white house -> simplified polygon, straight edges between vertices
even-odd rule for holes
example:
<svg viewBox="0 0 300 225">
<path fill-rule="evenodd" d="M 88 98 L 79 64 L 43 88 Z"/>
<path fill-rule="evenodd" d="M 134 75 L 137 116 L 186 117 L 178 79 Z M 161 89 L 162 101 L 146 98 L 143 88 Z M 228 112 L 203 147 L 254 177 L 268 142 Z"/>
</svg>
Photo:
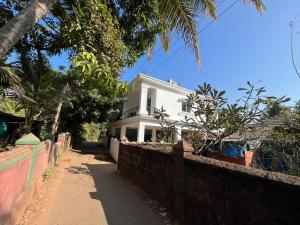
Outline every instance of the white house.
<svg viewBox="0 0 300 225">
<path fill-rule="evenodd" d="M 183 120 L 187 117 L 194 117 L 187 105 L 187 95 L 188 95 L 194 92 L 180 86 L 174 81 L 170 80 L 166 82 L 140 73 L 129 85 L 128 96 L 127 101 L 124 102 L 123 107 L 122 115 L 120 120 L 111 123 L 110 128 L 110 134 L 117 138 L 127 137 L 129 141 L 136 141 L 140 142 L 149 141 L 155 141 L 161 139 L 161 128 L 160 121 L 153 117 L 154 109 L 163 107 L 170 116 L 167 120 L 179 121 Z M 183 129 L 178 122 L 177 131 L 178 133 L 182 133 Z M 180 135 L 176 133 L 174 136 L 176 140 L 180 140 Z"/>
</svg>

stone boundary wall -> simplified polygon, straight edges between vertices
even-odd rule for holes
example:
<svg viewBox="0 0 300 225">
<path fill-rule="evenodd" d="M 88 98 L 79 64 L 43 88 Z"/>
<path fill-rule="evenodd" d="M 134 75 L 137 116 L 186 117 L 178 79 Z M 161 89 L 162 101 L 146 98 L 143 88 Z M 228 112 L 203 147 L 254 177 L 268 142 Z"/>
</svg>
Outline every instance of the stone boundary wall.
<svg viewBox="0 0 300 225">
<path fill-rule="evenodd" d="M 186 145 L 181 142 L 176 145 L 173 152 L 166 152 L 150 149 L 136 145 L 125 144 L 121 144 L 119 153 L 118 170 L 123 174 L 132 178 L 147 192 L 156 199 L 163 205 L 166 206 L 180 224 L 197 225 L 195 224 L 225 225 L 240 224 L 238 225 L 263 224 L 273 225 L 295 224 L 299 224 L 300 219 L 300 215 L 298 211 L 300 196 L 300 178 L 286 175 L 247 167 L 202 156 L 198 157 L 191 154 L 186 151 Z"/>
<path fill-rule="evenodd" d="M 173 203 L 172 195 L 173 189 L 173 160 L 170 153 L 162 152 L 157 151 L 146 147 L 142 149 L 138 145 L 120 144 L 120 147 L 118 161 L 118 170 L 127 175 L 135 179 L 142 185 L 144 190 L 151 194 L 157 199 L 166 207 L 170 208 Z"/>
<path fill-rule="evenodd" d="M 27 205 L 30 201 L 42 177 L 42 173 L 50 166 L 57 164 L 60 155 L 69 148 L 70 138 L 69 134 L 59 134 L 58 142 L 53 144 L 49 141 L 40 142 L 38 138 L 31 134 L 30 134 L 23 137 L 16 142 L 16 147 L 10 151 L 1 153 L 0 157 L 0 225 L 5 225 L 16 224 L 22 215 Z"/>
</svg>

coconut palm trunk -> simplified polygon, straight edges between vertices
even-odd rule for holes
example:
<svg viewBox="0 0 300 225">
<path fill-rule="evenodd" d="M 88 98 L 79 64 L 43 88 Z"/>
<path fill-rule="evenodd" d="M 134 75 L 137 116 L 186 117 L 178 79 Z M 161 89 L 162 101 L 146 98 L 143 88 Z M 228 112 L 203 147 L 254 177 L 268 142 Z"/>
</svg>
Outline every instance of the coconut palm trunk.
<svg viewBox="0 0 300 225">
<path fill-rule="evenodd" d="M 61 93 L 61 98 L 59 102 L 55 111 L 55 114 L 51 129 L 51 134 L 54 138 L 54 134 L 56 133 L 58 127 L 58 123 L 59 117 L 61 110 L 63 102 L 63 99 L 65 96 L 69 86 L 68 83 L 64 86 L 64 87 Z"/>
<path fill-rule="evenodd" d="M 48 12 L 58 0 L 34 0 L 31 4 L 22 10 L 19 14 L 8 21 L 5 25 L 0 28 L 0 59 L 4 58 L 7 52 L 23 37 L 25 33 L 29 31 L 38 20 L 45 16 Z"/>
</svg>

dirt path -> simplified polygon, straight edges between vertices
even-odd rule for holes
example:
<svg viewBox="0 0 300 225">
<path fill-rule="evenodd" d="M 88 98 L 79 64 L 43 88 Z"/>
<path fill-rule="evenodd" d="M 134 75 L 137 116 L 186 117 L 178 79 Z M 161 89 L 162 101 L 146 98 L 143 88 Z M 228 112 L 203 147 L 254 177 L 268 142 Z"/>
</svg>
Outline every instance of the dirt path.
<svg viewBox="0 0 300 225">
<path fill-rule="evenodd" d="M 133 190 L 131 190 L 123 179 L 115 173 L 115 166 L 113 163 L 96 159 L 94 155 L 74 153 L 65 167 L 60 168 L 58 176 L 52 179 L 57 179 L 55 186 L 55 190 L 50 193 L 47 199 L 47 203 L 43 206 L 37 216 L 26 223 L 32 225 L 107 225 L 156 225 L 160 223 L 152 211 Z"/>
</svg>

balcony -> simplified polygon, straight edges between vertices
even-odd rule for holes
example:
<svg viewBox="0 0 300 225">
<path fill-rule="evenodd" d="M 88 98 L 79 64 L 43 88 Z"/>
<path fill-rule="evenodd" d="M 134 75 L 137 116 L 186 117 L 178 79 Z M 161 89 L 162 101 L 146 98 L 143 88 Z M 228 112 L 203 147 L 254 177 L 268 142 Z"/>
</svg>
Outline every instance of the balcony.
<svg viewBox="0 0 300 225">
<path fill-rule="evenodd" d="M 132 117 L 136 115 L 137 115 L 138 109 L 140 107 L 137 106 L 135 107 L 123 112 L 123 118 L 127 118 Z"/>
<path fill-rule="evenodd" d="M 150 115 L 153 116 L 156 108 L 155 107 L 147 106 L 147 110 L 149 117 Z"/>
<path fill-rule="evenodd" d="M 137 105 L 136 107 L 135 107 L 123 112 L 123 118 L 127 118 L 135 116 L 138 114 L 139 108 Z M 150 116 L 154 115 L 155 107 L 148 106 L 147 108 L 147 112 L 149 116 Z"/>
</svg>

